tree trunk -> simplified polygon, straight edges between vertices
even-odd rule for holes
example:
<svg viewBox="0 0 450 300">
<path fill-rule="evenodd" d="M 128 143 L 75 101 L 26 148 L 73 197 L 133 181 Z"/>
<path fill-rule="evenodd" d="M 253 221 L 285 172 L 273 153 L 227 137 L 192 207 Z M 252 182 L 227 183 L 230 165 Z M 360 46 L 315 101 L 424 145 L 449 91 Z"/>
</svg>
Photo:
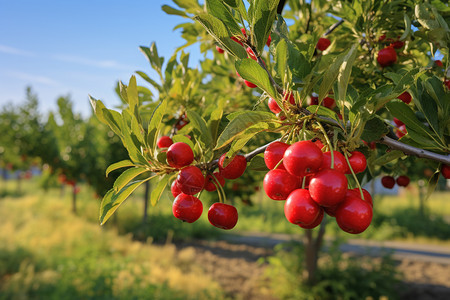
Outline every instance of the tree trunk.
<svg viewBox="0 0 450 300">
<path fill-rule="evenodd" d="M 313 230 L 309 229 L 306 230 L 305 239 L 305 251 L 306 275 L 307 276 L 306 280 L 309 285 L 312 286 L 316 284 L 316 273 L 318 265 L 319 252 L 320 252 L 323 241 L 324 235 L 325 234 L 326 218 L 324 218 L 320 226 L 320 228 L 315 238 L 313 235 Z"/>
<path fill-rule="evenodd" d="M 76 185 L 73 185 L 72 192 L 72 211 L 75 215 L 77 213 L 76 204 L 77 196 L 76 189 Z"/>
<path fill-rule="evenodd" d="M 145 184 L 145 190 L 143 198 L 144 204 L 144 209 L 142 222 L 144 226 L 145 225 L 147 221 L 148 215 L 148 202 L 150 191 L 150 186 L 149 181 L 146 181 Z"/>
</svg>

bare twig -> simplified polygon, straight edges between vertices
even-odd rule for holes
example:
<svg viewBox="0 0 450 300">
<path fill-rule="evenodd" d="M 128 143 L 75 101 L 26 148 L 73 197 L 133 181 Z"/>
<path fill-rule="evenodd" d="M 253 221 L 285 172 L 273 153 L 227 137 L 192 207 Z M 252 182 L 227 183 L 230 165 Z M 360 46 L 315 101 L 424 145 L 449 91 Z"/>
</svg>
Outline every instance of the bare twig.
<svg viewBox="0 0 450 300">
<path fill-rule="evenodd" d="M 324 37 L 330 34 L 339 26 L 344 22 L 344 19 L 342 19 L 340 20 L 331 26 L 323 35 Z"/>
</svg>

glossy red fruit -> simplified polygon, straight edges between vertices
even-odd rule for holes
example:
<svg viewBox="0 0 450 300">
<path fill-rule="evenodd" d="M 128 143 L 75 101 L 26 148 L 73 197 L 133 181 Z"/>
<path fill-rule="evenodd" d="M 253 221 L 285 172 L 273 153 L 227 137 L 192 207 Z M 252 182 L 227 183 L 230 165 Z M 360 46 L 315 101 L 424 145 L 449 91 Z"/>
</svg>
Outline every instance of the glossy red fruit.
<svg viewBox="0 0 450 300">
<path fill-rule="evenodd" d="M 367 190 L 363 188 L 362 190 L 363 192 L 364 198 L 363 200 L 370 204 L 371 207 L 373 207 L 373 200 L 371 195 Z"/>
<path fill-rule="evenodd" d="M 204 189 L 210 192 L 216 191 L 217 189 L 216 185 L 218 181 L 223 188 L 225 184 L 225 180 L 222 175 L 218 172 L 214 172 L 213 174 L 208 174 L 205 179 L 205 182 Z M 217 182 L 213 177 L 213 175 L 217 179 Z"/>
<path fill-rule="evenodd" d="M 310 140 L 320 149 L 321 149 L 325 146 L 324 145 L 320 139 L 316 138 L 317 139 Z M 331 166 L 331 161 L 330 164 Z"/>
<path fill-rule="evenodd" d="M 394 117 L 393 119 L 394 123 L 398 126 L 404 125 L 404 123 L 398 119 Z"/>
<path fill-rule="evenodd" d="M 175 199 L 173 203 L 172 211 L 174 216 L 179 219 L 188 223 L 192 223 L 198 219 L 201 215 L 203 210 L 203 206 L 201 201 L 196 197 L 188 195 L 181 193 Z"/>
<path fill-rule="evenodd" d="M 403 92 L 401 95 L 400 94 L 397 98 L 403 101 L 404 103 L 409 104 L 411 102 L 412 98 L 411 94 L 408 92 L 407 91 Z"/>
<path fill-rule="evenodd" d="M 300 181 L 298 177 L 292 175 L 286 171 L 279 169 L 269 171 L 264 177 L 263 186 L 265 191 L 268 197 L 274 200 L 286 200 L 290 193 L 294 190 L 300 187 Z"/>
<path fill-rule="evenodd" d="M 349 160 L 350 164 L 350 165 L 355 173 L 356 174 L 363 172 L 366 169 L 367 165 L 367 161 L 365 155 L 358 151 L 357 151 L 350 152 Z M 347 174 L 349 174 L 351 173 L 350 169 Z"/>
<path fill-rule="evenodd" d="M 257 85 L 249 81 L 245 80 L 244 81 L 245 85 L 251 88 L 253 88 L 257 87 Z"/>
<path fill-rule="evenodd" d="M 396 41 L 392 43 L 391 42 L 390 46 L 396 49 L 400 49 L 404 46 L 404 42 L 402 41 Z"/>
<path fill-rule="evenodd" d="M 296 189 L 290 193 L 285 203 L 284 210 L 285 215 L 288 221 L 294 224 L 310 225 L 315 221 L 319 214 L 321 210 L 320 206 L 312 199 L 308 190 L 304 189 Z"/>
<path fill-rule="evenodd" d="M 444 84 L 447 88 L 448 89 L 450 89 L 450 80 L 446 80 L 445 79 Z"/>
<path fill-rule="evenodd" d="M 214 226 L 219 228 L 228 230 L 233 228 L 237 224 L 238 218 L 238 214 L 237 210 L 234 206 L 222 203 L 215 203 L 208 209 L 208 219 L 210 223 Z"/>
<path fill-rule="evenodd" d="M 366 230 L 372 221 L 373 213 L 372 207 L 368 203 L 364 201 L 360 198 L 354 195 L 348 195 L 345 199 L 338 207 L 336 211 L 336 221 L 339 227 L 344 231 L 353 234 L 357 234 L 361 233 Z"/>
<path fill-rule="evenodd" d="M 403 176 L 399 176 L 396 180 L 397 185 L 400 186 L 406 187 L 408 186 L 410 182 L 410 178 L 408 176 L 402 175 Z"/>
<path fill-rule="evenodd" d="M 381 181 L 382 185 L 386 188 L 391 189 L 393 188 L 395 184 L 395 180 L 394 177 L 390 176 L 383 176 L 381 179 Z"/>
<path fill-rule="evenodd" d="M 246 29 L 245 28 L 241 28 L 241 31 L 243 35 L 247 38 Z"/>
<path fill-rule="evenodd" d="M 377 58 L 377 62 L 379 63 L 381 67 L 385 67 L 389 66 L 393 64 L 397 61 L 397 56 L 396 52 L 393 47 L 387 47 L 380 50 L 379 50 Z"/>
<path fill-rule="evenodd" d="M 325 213 L 327 213 L 329 216 L 334 217 L 335 217 L 335 214 L 337 209 L 339 205 L 339 204 L 334 206 L 328 207 L 322 207 Z"/>
<path fill-rule="evenodd" d="M 237 37 L 233 36 L 232 35 L 231 39 L 242 46 L 243 46 L 243 44 Z"/>
<path fill-rule="evenodd" d="M 324 209 L 320 207 L 319 214 L 316 218 L 311 224 L 307 225 L 301 224 L 296 224 L 299 226 L 304 229 L 312 229 L 318 226 L 322 222 L 324 215 Z"/>
<path fill-rule="evenodd" d="M 178 186 L 177 180 L 174 180 L 171 185 L 171 192 L 174 198 L 175 198 L 180 194 L 182 193 L 181 189 Z"/>
<path fill-rule="evenodd" d="M 246 52 L 248 53 L 249 57 L 256 61 L 257 59 L 257 58 L 253 51 L 250 47 L 247 47 Z"/>
<path fill-rule="evenodd" d="M 295 101 L 294 94 L 291 92 L 286 93 L 286 92 L 287 91 L 283 92 L 283 101 L 285 101 L 289 100 L 290 104 L 294 105 L 296 104 Z"/>
<path fill-rule="evenodd" d="M 330 46 L 331 42 L 329 39 L 320 37 L 316 45 L 316 48 L 321 51 L 323 51 L 327 49 Z"/>
<path fill-rule="evenodd" d="M 407 130 L 405 125 L 402 125 L 398 127 L 395 131 L 396 136 L 400 139 L 401 138 L 405 135 L 407 134 Z"/>
<path fill-rule="evenodd" d="M 244 156 L 240 155 L 236 155 L 230 163 L 224 167 L 223 166 L 224 161 L 226 157 L 226 153 L 224 153 L 219 159 L 218 165 L 219 167 L 219 171 L 222 176 L 227 179 L 236 179 L 240 177 L 245 171 L 247 164 L 247 162 Z"/>
<path fill-rule="evenodd" d="M 344 200 L 347 191 L 347 187 L 348 183 L 346 176 L 342 173 L 338 171 L 331 169 L 325 169 L 320 171 L 315 175 L 312 178 L 309 184 L 309 189 L 312 199 L 322 206 L 327 207 L 334 206 Z"/>
<path fill-rule="evenodd" d="M 443 64 L 441 60 L 435 60 L 435 62 L 436 66 L 441 67 L 443 67 Z"/>
<path fill-rule="evenodd" d="M 334 169 L 342 173 L 346 174 L 349 170 L 347 162 L 343 154 L 337 151 L 333 151 L 334 157 Z M 322 169 L 330 169 L 331 167 L 331 151 L 328 151 L 323 153 L 323 162 L 321 168 Z"/>
<path fill-rule="evenodd" d="M 322 102 L 322 105 L 330 109 L 332 109 L 336 106 L 335 101 L 334 99 L 329 97 L 325 97 Z"/>
<path fill-rule="evenodd" d="M 276 141 L 277 142 L 272 142 L 266 149 L 264 153 L 264 160 L 267 167 L 271 170 L 275 168 L 275 167 L 280 161 L 283 157 L 286 150 L 290 145 L 287 144 L 282 142 Z M 285 169 L 283 162 L 281 162 L 277 169 Z"/>
<path fill-rule="evenodd" d="M 384 34 L 383 34 L 379 37 L 378 42 L 381 42 L 385 40 L 386 39 L 386 35 Z"/>
<path fill-rule="evenodd" d="M 173 143 L 172 139 L 168 136 L 163 136 L 158 139 L 157 144 L 158 148 L 165 148 L 170 147 Z"/>
<path fill-rule="evenodd" d="M 192 163 L 194 159 L 194 155 L 192 150 L 190 146 L 187 144 L 182 142 L 178 142 L 173 144 L 168 148 L 167 153 L 167 162 L 171 167 L 179 169 Z"/>
<path fill-rule="evenodd" d="M 268 106 L 272 113 L 277 114 L 281 112 L 282 111 L 275 99 L 271 98 L 269 98 L 268 102 Z"/>
<path fill-rule="evenodd" d="M 270 34 L 266 43 L 267 46 L 270 47 L 271 41 L 271 37 Z"/>
<path fill-rule="evenodd" d="M 317 172 L 321 166 L 323 161 L 323 155 L 321 151 L 313 142 L 309 141 L 300 141 L 293 144 L 288 148 L 287 148 L 283 157 L 283 163 L 285 167 L 288 172 L 295 176 L 300 177 Z"/>
<path fill-rule="evenodd" d="M 185 194 L 192 195 L 196 194 L 203 189 L 205 183 L 205 179 L 201 171 L 198 167 L 194 166 L 189 166 L 180 170 L 180 171 L 177 177 L 177 185 L 180 190 Z"/>
<path fill-rule="evenodd" d="M 362 189 L 364 197 L 364 199 L 361 198 L 361 194 L 358 188 L 353 188 L 355 189 L 349 189 L 346 194 L 346 197 L 351 194 L 352 195 L 356 196 L 360 198 L 370 204 L 370 206 L 373 206 L 373 203 L 372 198 L 370 194 L 366 189 Z"/>
<path fill-rule="evenodd" d="M 223 54 L 224 52 L 224 50 L 218 46 L 216 46 L 216 50 L 220 53 Z"/>
<path fill-rule="evenodd" d="M 443 178 L 450 179 L 450 165 L 447 165 L 443 164 L 441 168 L 441 174 L 445 177 Z"/>
<path fill-rule="evenodd" d="M 314 96 L 311 96 L 310 98 L 309 105 L 318 105 L 318 97 Z"/>
</svg>

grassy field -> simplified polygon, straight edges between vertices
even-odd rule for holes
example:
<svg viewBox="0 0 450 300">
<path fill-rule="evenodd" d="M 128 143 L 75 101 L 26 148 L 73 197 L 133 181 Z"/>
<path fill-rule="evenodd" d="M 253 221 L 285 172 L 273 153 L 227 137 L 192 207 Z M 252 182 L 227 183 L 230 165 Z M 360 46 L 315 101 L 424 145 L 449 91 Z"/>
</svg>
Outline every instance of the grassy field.
<svg viewBox="0 0 450 300">
<path fill-rule="evenodd" d="M 27 190 L 30 194 L 18 197 L 7 196 L 0 199 L 0 299 L 222 299 L 222 293 L 218 284 L 209 277 L 194 263 L 195 259 L 194 254 L 188 250 L 177 252 L 173 244 L 159 246 L 148 243 L 133 241 L 130 235 L 119 235 L 116 230 L 99 226 L 97 222 L 87 222 L 85 217 L 96 219 L 98 202 L 85 200 L 89 190 L 81 191 L 80 196 L 80 216 L 74 215 L 70 212 L 70 204 L 68 195 L 60 199 L 58 189 L 45 194 L 39 190 L 31 194 L 33 184 L 27 184 Z"/>
</svg>

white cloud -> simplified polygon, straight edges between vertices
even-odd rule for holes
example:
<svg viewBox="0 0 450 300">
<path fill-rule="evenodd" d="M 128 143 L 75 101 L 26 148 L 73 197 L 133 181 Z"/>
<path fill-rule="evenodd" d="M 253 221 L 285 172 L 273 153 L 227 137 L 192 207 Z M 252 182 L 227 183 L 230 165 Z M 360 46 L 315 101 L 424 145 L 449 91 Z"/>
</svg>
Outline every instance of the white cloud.
<svg viewBox="0 0 450 300">
<path fill-rule="evenodd" d="M 7 76 L 15 78 L 22 80 L 28 81 L 31 83 L 35 83 L 47 85 L 51 86 L 55 86 L 59 85 L 59 83 L 51 78 L 39 75 L 36 75 L 28 73 L 17 71 L 9 71 L 8 73 L 7 71 Z"/>
<path fill-rule="evenodd" d="M 31 52 L 4 45 L 1 45 L 0 43 L 0 52 L 8 54 L 23 56 L 35 56 L 35 54 Z"/>
<path fill-rule="evenodd" d="M 116 61 L 112 60 L 95 60 L 77 56 L 71 55 L 61 54 L 60 54 L 53 56 L 53 58 L 62 61 L 70 63 L 79 64 L 93 67 L 109 69 L 129 70 L 133 70 L 136 68 L 134 67 L 121 64 Z"/>
</svg>

